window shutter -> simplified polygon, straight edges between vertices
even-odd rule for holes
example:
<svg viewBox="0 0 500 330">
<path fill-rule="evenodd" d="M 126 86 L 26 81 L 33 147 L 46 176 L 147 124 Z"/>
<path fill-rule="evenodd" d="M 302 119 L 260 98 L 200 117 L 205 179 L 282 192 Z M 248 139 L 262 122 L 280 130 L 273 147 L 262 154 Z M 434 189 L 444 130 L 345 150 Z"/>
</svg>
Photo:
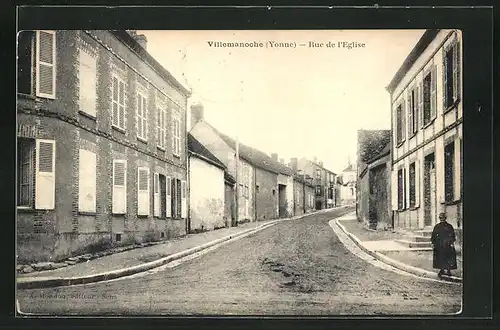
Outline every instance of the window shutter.
<svg viewBox="0 0 500 330">
<path fill-rule="evenodd" d="M 419 83 L 418 94 L 417 92 L 418 98 L 418 102 L 417 121 L 416 119 L 417 124 L 417 128 L 421 127 L 423 126 L 423 122 L 424 104 L 423 83 L 421 83 L 423 82 Z"/>
<path fill-rule="evenodd" d="M 412 99 L 412 95 L 411 91 L 408 91 L 408 96 L 407 94 L 408 100 L 407 98 L 408 110 L 408 136 L 410 136 L 412 135 L 414 130 L 413 125 L 413 116 Z"/>
<path fill-rule="evenodd" d="M 125 86 L 124 82 L 120 81 L 119 82 L 119 127 L 124 129 L 125 127 Z"/>
<path fill-rule="evenodd" d="M 97 62 L 96 58 L 80 48 L 79 53 L 79 99 L 80 111 L 85 112 L 95 117 L 96 115 L 96 94 L 97 84 L 96 80 L 97 66 Z"/>
<path fill-rule="evenodd" d="M 36 140 L 36 167 L 35 190 L 35 209 L 49 209 L 51 210 L 55 208 L 55 140 Z"/>
<path fill-rule="evenodd" d="M 96 171 L 97 159 L 95 153 L 84 149 L 80 149 L 79 152 L 79 199 L 78 198 L 79 205 L 78 207 L 79 211 L 88 212 L 96 212 Z"/>
<path fill-rule="evenodd" d="M 461 161 L 462 157 L 461 140 L 458 136 L 455 140 L 454 144 L 454 196 L 455 200 L 460 200 L 461 198 L 461 194 L 462 178 L 461 174 L 462 166 Z"/>
<path fill-rule="evenodd" d="M 431 119 L 435 118 L 436 117 L 437 109 L 437 97 L 436 93 L 437 77 L 437 66 L 433 65 L 431 73 Z"/>
<path fill-rule="evenodd" d="M 461 90 L 460 92 L 461 84 L 460 86 L 461 69 L 460 67 L 461 63 L 460 46 L 460 42 L 457 42 L 455 46 L 455 62 L 454 60 L 455 65 L 454 69 L 455 87 L 455 100 L 456 100 L 460 99 L 461 95 Z"/>
<path fill-rule="evenodd" d="M 421 195 L 420 188 L 420 174 L 421 170 L 420 166 L 420 161 L 417 159 L 415 162 L 415 207 L 419 207 L 420 203 L 420 193 Z"/>
<path fill-rule="evenodd" d="M 398 174 L 397 170 L 393 170 L 391 173 L 391 188 L 392 206 L 392 210 L 398 210 Z"/>
<path fill-rule="evenodd" d="M 137 94 L 137 101 L 136 99 L 137 104 L 136 121 L 137 136 L 142 137 L 142 126 L 141 113 L 141 109 L 142 105 L 141 98 L 140 94 Z"/>
<path fill-rule="evenodd" d="M 401 141 L 404 141 L 406 136 L 406 103 L 403 101 L 402 100 L 401 107 Z"/>
<path fill-rule="evenodd" d="M 37 31 L 36 34 L 36 95 L 40 97 L 50 98 L 55 99 L 56 77 L 56 67 L 55 63 L 56 59 L 55 52 L 56 54 L 56 35 L 55 31 Z"/>
<path fill-rule="evenodd" d="M 126 197 L 127 197 L 126 191 L 127 183 L 127 164 L 126 160 L 113 160 L 113 185 L 112 208 L 112 213 L 117 214 L 126 214 L 127 201 Z"/>
<path fill-rule="evenodd" d="M 187 219 L 187 200 L 186 195 L 187 191 L 186 181 L 184 180 L 182 181 L 181 182 L 181 218 L 185 219 L 186 217 Z"/>
<path fill-rule="evenodd" d="M 447 106 L 447 94 L 448 90 L 447 85 L 447 78 L 448 80 L 447 73 L 447 62 L 446 49 L 443 49 L 442 54 L 443 54 L 443 58 L 442 63 L 443 63 L 442 74 L 442 82 L 443 80 L 442 87 L 442 93 L 443 101 L 442 99 L 443 109 L 446 110 Z"/>
<path fill-rule="evenodd" d="M 160 203 L 160 186 L 159 173 L 154 173 L 154 202 L 153 200 L 154 206 L 154 216 L 155 216 L 159 217 L 160 215 L 161 206 Z"/>
<path fill-rule="evenodd" d="M 409 204 L 409 197 L 408 186 L 409 188 L 408 181 L 408 177 L 406 168 L 403 168 L 403 209 L 407 209 Z"/>
<path fill-rule="evenodd" d="M 138 170 L 137 183 L 138 187 L 137 204 L 137 215 L 149 215 L 149 168 L 143 167 L 139 167 Z"/>
<path fill-rule="evenodd" d="M 167 176 L 166 181 L 166 214 L 167 218 L 173 217 L 172 216 L 172 190 L 171 177 Z"/>
</svg>

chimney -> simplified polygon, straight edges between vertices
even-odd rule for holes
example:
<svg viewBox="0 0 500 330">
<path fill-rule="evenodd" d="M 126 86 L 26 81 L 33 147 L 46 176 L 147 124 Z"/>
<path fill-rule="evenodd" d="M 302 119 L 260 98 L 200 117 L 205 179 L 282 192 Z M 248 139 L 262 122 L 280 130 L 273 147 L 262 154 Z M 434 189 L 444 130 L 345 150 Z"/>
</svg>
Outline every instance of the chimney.
<svg viewBox="0 0 500 330">
<path fill-rule="evenodd" d="M 204 108 L 202 104 L 200 103 L 195 104 L 191 105 L 191 123 L 190 128 L 194 127 L 195 124 L 204 119 Z"/>
<path fill-rule="evenodd" d="M 284 164 L 284 158 L 280 158 L 280 163 Z"/>
<path fill-rule="evenodd" d="M 290 161 L 290 167 L 295 171 L 297 171 L 298 163 L 298 159 L 296 158 L 291 158 Z"/>
<path fill-rule="evenodd" d="M 278 161 L 278 154 L 277 153 L 273 153 L 272 152 L 271 157 L 274 161 Z"/>
</svg>

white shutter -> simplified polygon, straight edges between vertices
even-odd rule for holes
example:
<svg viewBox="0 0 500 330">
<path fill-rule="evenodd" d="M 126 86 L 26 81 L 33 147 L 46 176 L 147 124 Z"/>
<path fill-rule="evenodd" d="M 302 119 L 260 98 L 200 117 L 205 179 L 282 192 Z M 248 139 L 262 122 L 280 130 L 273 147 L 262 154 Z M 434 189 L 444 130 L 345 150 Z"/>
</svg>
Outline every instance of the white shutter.
<svg viewBox="0 0 500 330">
<path fill-rule="evenodd" d="M 185 219 L 186 217 L 187 219 L 187 202 L 186 193 L 187 188 L 186 181 L 182 180 L 184 181 L 181 181 L 181 218 Z"/>
<path fill-rule="evenodd" d="M 55 31 L 37 31 L 36 34 L 36 95 L 42 97 L 55 99 L 56 77 L 56 35 Z"/>
<path fill-rule="evenodd" d="M 420 203 L 420 193 L 421 195 L 420 188 L 420 175 L 421 169 L 420 167 L 421 165 L 419 160 L 416 160 L 415 163 L 415 207 L 419 207 Z"/>
<path fill-rule="evenodd" d="M 55 209 L 55 150 L 56 146 L 54 140 L 40 140 L 36 140 L 36 167 L 35 190 L 35 209 Z"/>
<path fill-rule="evenodd" d="M 78 210 L 85 212 L 96 212 L 96 169 L 97 161 L 95 153 L 84 149 L 79 149 L 79 189 Z"/>
<path fill-rule="evenodd" d="M 159 217 L 160 215 L 161 210 L 160 199 L 160 186 L 159 173 L 154 173 L 154 202 L 153 200 L 154 206 L 154 216 L 155 216 Z"/>
<path fill-rule="evenodd" d="M 126 191 L 127 164 L 126 160 L 113 160 L 113 184 L 112 207 L 112 213 L 117 214 L 126 214 L 127 201 L 126 196 L 127 196 Z"/>
<path fill-rule="evenodd" d="M 91 115 L 95 117 L 96 115 L 96 94 L 97 84 L 96 80 L 97 66 L 97 62 L 96 58 L 80 48 L 79 53 L 79 92 L 80 110 Z"/>
<path fill-rule="evenodd" d="M 392 170 L 391 173 L 391 188 L 392 206 L 392 210 L 398 210 L 398 174 L 397 170 Z"/>
<path fill-rule="evenodd" d="M 171 177 L 167 176 L 166 181 L 166 217 L 168 218 L 172 217 L 172 212 L 171 214 L 172 208 L 172 192 Z"/>
<path fill-rule="evenodd" d="M 437 86 L 437 66 L 433 65 L 431 73 L 431 114 L 430 119 L 432 119 L 436 117 L 437 111 L 437 94 L 436 90 Z"/>
<path fill-rule="evenodd" d="M 456 200 L 460 200 L 461 198 L 461 187 L 462 183 L 461 176 L 461 140 L 458 136 L 455 140 L 454 145 L 454 199 Z"/>
<path fill-rule="evenodd" d="M 139 167 L 137 173 L 137 184 L 138 188 L 137 201 L 137 215 L 149 215 L 149 168 L 145 167 Z"/>
</svg>

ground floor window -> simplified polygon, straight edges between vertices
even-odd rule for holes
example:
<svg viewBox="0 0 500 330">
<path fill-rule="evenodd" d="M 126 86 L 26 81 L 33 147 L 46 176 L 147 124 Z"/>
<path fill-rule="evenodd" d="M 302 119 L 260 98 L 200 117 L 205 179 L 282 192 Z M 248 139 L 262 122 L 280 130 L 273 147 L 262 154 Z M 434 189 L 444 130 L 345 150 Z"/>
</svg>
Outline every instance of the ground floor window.
<svg viewBox="0 0 500 330">
<path fill-rule="evenodd" d="M 415 207 L 416 203 L 416 169 L 415 162 L 413 162 L 409 167 L 409 201 L 410 207 Z"/>
<path fill-rule="evenodd" d="M 444 172 L 445 174 L 445 201 L 450 202 L 454 200 L 454 161 L 455 155 L 454 144 L 453 142 L 445 146 Z"/>
<path fill-rule="evenodd" d="M 17 161 L 17 168 L 18 173 L 17 175 L 18 195 L 17 206 L 33 207 L 34 185 L 35 153 L 35 140 L 27 138 L 18 138 L 17 147 L 17 152 L 18 156 Z"/>
</svg>

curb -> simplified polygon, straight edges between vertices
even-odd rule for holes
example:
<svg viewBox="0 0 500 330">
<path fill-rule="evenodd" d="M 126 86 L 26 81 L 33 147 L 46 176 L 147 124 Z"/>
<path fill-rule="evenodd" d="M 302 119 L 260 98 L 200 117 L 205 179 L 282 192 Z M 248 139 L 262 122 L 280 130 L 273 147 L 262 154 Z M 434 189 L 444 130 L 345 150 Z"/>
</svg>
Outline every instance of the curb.
<svg viewBox="0 0 500 330">
<path fill-rule="evenodd" d="M 146 263 L 130 267 L 102 273 L 78 277 L 27 277 L 17 278 L 17 289 L 34 289 L 78 285 L 106 281 L 132 275 L 150 270 L 164 265 L 187 256 L 201 251 L 243 235 L 250 234 L 263 230 L 280 222 L 300 219 L 304 217 L 342 208 L 345 206 L 340 206 L 333 208 L 320 210 L 315 212 L 306 213 L 296 217 L 281 219 L 277 219 L 266 223 L 259 226 L 217 239 L 201 245 L 173 254 L 163 258 Z"/>
<path fill-rule="evenodd" d="M 347 231 L 345 227 L 338 221 L 342 219 L 336 219 L 334 222 L 358 247 L 366 253 L 382 262 L 387 264 L 396 268 L 420 277 L 433 279 L 438 280 L 443 282 L 447 282 L 462 283 L 462 278 L 453 276 L 445 278 L 446 280 L 438 277 L 436 273 L 426 270 L 408 265 L 388 257 L 379 252 L 368 250 L 356 236 Z"/>
</svg>

